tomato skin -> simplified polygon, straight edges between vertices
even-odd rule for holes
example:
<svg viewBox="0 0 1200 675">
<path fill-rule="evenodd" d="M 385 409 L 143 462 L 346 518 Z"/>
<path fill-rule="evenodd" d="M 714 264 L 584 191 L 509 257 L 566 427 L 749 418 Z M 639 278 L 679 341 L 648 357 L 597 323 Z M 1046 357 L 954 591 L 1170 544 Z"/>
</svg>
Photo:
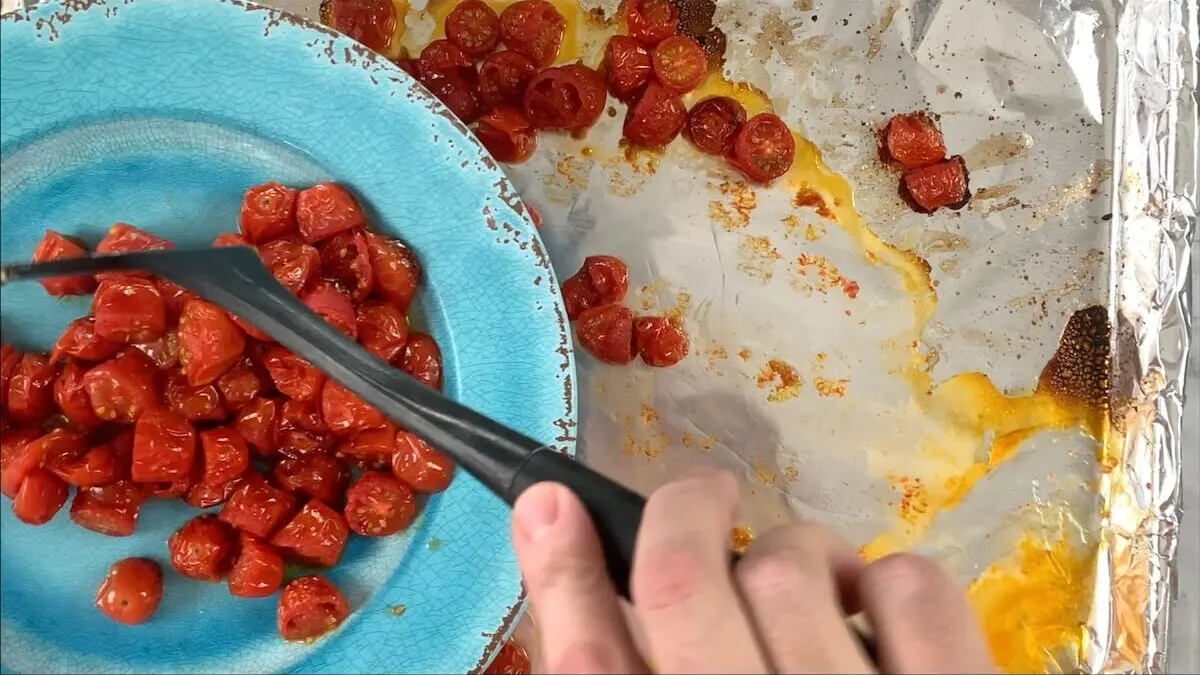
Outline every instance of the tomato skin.
<svg viewBox="0 0 1200 675">
<path fill-rule="evenodd" d="M 188 383 L 195 387 L 210 384 L 241 359 L 245 346 L 245 335 L 224 310 L 206 301 L 197 299 L 186 303 L 180 318 L 179 326 L 180 362 L 187 376 Z"/>
<path fill-rule="evenodd" d="M 322 393 L 321 408 L 323 418 L 330 431 L 336 434 L 346 434 L 370 428 L 383 426 L 387 421 L 383 414 L 371 406 L 340 384 L 332 380 L 327 380 Z"/>
<path fill-rule="evenodd" d="M 196 454 L 196 433 L 189 421 L 179 414 L 163 409 L 157 409 L 146 412 L 139 417 L 135 426 L 131 471 L 131 477 L 135 482 L 144 483 L 171 482 L 188 478 L 193 468 Z"/>
<path fill-rule="evenodd" d="M 200 482 L 212 486 L 222 485 L 243 475 L 250 467 L 250 457 L 248 445 L 235 429 L 228 427 L 217 427 L 200 432 L 201 456 L 201 465 L 202 469 Z"/>
<path fill-rule="evenodd" d="M 35 249 L 32 259 L 35 263 L 82 257 L 87 255 L 86 249 L 75 241 L 52 230 L 47 230 Z M 74 295 L 85 295 L 92 292 L 96 286 L 94 277 L 89 275 L 66 277 L 56 277 L 39 280 L 48 294 L 54 297 L 62 297 Z"/>
<path fill-rule="evenodd" d="M 678 31 L 678 13 L 672 0 L 627 0 L 625 7 L 625 18 L 629 35 L 644 45 L 653 47 Z"/>
<path fill-rule="evenodd" d="M 169 323 L 177 322 L 183 308 L 189 301 L 199 297 L 180 286 L 163 278 L 154 278 L 153 282 L 163 299 L 164 309 Z"/>
<path fill-rule="evenodd" d="M 9 457 L 0 476 L 0 494 L 13 499 L 29 474 L 49 461 L 57 462 L 62 458 L 74 459 L 82 456 L 87 450 L 86 439 L 81 433 L 67 429 L 55 429 L 26 443 Z"/>
<path fill-rule="evenodd" d="M 297 191 L 275 182 L 270 182 L 252 187 L 245 193 L 239 217 L 239 229 L 246 242 L 258 244 L 293 233 L 296 228 L 296 209 Z"/>
<path fill-rule="evenodd" d="M 602 69 L 605 74 L 609 93 L 619 100 L 628 102 L 636 98 L 648 83 L 653 73 L 653 67 L 650 52 L 634 39 L 626 35 L 615 35 L 607 43 Z"/>
<path fill-rule="evenodd" d="M 340 233 L 322 243 L 319 249 L 321 257 L 321 273 L 324 277 L 333 281 L 348 293 L 353 303 L 361 303 L 369 296 L 375 285 L 374 270 L 370 261 L 369 248 L 364 234 L 358 231 Z"/>
<path fill-rule="evenodd" d="M 882 159 L 903 169 L 913 169 L 922 168 L 938 163 L 947 157 L 944 139 L 935 122 L 924 112 L 895 115 L 880 133 L 880 151 Z"/>
<path fill-rule="evenodd" d="M 532 671 L 530 659 L 524 647 L 514 639 L 510 638 L 504 645 L 487 669 L 484 675 L 529 675 Z"/>
<path fill-rule="evenodd" d="M 100 281 L 93 298 L 92 309 L 96 334 L 100 337 L 116 343 L 127 344 L 150 342 L 162 336 L 166 329 L 167 316 L 163 298 L 158 288 L 152 281 L 135 277 L 119 277 Z"/>
<path fill-rule="evenodd" d="M 597 122 L 603 112 L 607 97 L 607 92 L 604 79 L 595 71 L 578 63 L 566 66 L 548 68 L 535 75 L 526 88 L 523 103 L 525 115 L 535 127 L 543 129 L 558 129 L 576 132 L 589 128 Z"/>
<path fill-rule="evenodd" d="M 215 248 L 225 247 L 246 246 L 254 248 L 242 235 L 230 232 L 220 233 L 213 241 L 211 245 Z"/>
<path fill-rule="evenodd" d="M 656 81 L 651 81 L 640 98 L 628 109 L 623 128 L 623 134 L 625 138 L 640 146 L 651 148 L 665 147 L 677 136 L 687 120 L 687 110 L 678 94 L 664 87 Z"/>
<path fill-rule="evenodd" d="M 516 52 L 506 50 L 493 53 L 484 58 L 479 67 L 479 94 L 485 104 L 490 108 L 501 104 L 522 105 L 524 92 L 530 80 L 536 75 L 537 67 L 529 58 Z"/>
<path fill-rule="evenodd" d="M 449 40 L 445 39 L 431 41 L 422 51 L 417 62 L 418 72 L 423 82 L 432 78 L 444 76 L 461 76 L 470 77 L 475 70 L 471 59 L 464 50 Z"/>
<path fill-rule="evenodd" d="M 569 320 L 575 320 L 585 310 L 623 301 L 628 291 L 628 269 L 624 262 L 613 256 L 588 256 L 577 273 L 562 283 L 562 290 Z"/>
<path fill-rule="evenodd" d="M 337 587 L 321 576 L 313 575 L 298 578 L 288 583 L 284 588 L 280 596 L 277 614 L 277 627 L 280 634 L 285 640 L 305 640 L 317 637 L 335 628 L 343 622 L 350 612 L 348 603 Z"/>
<path fill-rule="evenodd" d="M 48 460 L 47 467 L 68 484 L 78 487 L 89 487 L 109 485 L 127 477 L 128 469 L 120 454 L 111 443 L 105 443 L 86 450 L 79 456 L 60 456 L 54 460 Z"/>
<path fill-rule="evenodd" d="M 540 67 L 549 66 L 557 58 L 565 34 L 566 20 L 553 5 L 545 0 L 520 0 L 505 8 L 500 15 L 500 37 L 507 49 L 523 54 Z"/>
<path fill-rule="evenodd" d="M 59 408 L 71 423 L 75 427 L 85 431 L 90 430 L 100 425 L 100 420 L 96 416 L 91 406 L 91 402 L 83 385 L 83 378 L 87 369 L 77 361 L 71 361 L 65 364 L 58 376 L 54 381 L 53 390 L 54 399 Z"/>
<path fill-rule="evenodd" d="M 341 502 L 342 496 L 349 481 L 349 474 L 343 464 L 336 459 L 326 454 L 313 454 L 294 458 L 285 458 L 275 465 L 272 475 L 275 484 L 289 491 L 315 499 L 327 504 L 336 504 Z"/>
<path fill-rule="evenodd" d="M 6 419 L 8 405 L 7 402 L 11 378 L 22 359 L 22 354 L 9 344 L 3 342 L 0 346 L 0 419 Z M 51 363 L 55 361 L 52 356 Z"/>
<path fill-rule="evenodd" d="M 222 521 L 240 530 L 261 538 L 267 538 L 295 510 L 297 499 L 289 493 L 270 485 L 259 476 L 252 474 L 244 484 L 233 493 L 220 512 L 219 517 Z"/>
<path fill-rule="evenodd" d="M 167 239 L 157 236 L 125 223 L 116 223 L 108 231 L 105 236 L 98 244 L 95 250 L 96 254 L 112 254 L 154 250 L 173 249 L 175 245 Z M 110 278 L 131 277 L 146 277 L 151 275 L 138 271 L 101 272 L 95 275 L 98 281 L 103 281 Z"/>
<path fill-rule="evenodd" d="M 23 522 L 30 525 L 42 525 L 52 520 L 67 500 L 69 489 L 66 483 L 52 472 L 39 466 L 28 473 L 13 499 L 12 508 L 14 515 Z"/>
<path fill-rule="evenodd" d="M 390 536 L 409 526 L 416 514 L 416 502 L 412 491 L 407 485 L 390 475 L 379 471 L 365 471 L 346 493 L 345 519 L 351 531 L 364 536 Z"/>
<path fill-rule="evenodd" d="M 20 356 L 8 379 L 8 388 L 6 400 L 8 416 L 15 422 L 32 424 L 41 422 L 53 412 L 55 403 L 53 388 L 55 369 L 47 357 L 40 354 L 26 353 Z"/>
<path fill-rule="evenodd" d="M 365 469 L 369 468 L 376 469 L 389 467 L 397 447 L 396 440 L 397 428 L 390 423 L 382 427 L 363 431 L 355 435 L 350 439 L 343 440 L 337 447 L 337 456 L 347 462 Z"/>
<path fill-rule="evenodd" d="M 41 429 L 30 427 L 17 427 L 5 426 L 0 434 L 0 474 L 19 457 L 26 446 L 44 435 Z M 4 496 L 10 496 L 6 491 Z"/>
<path fill-rule="evenodd" d="M 229 567 L 235 544 L 234 533 L 214 515 L 206 514 L 194 517 L 169 537 L 167 544 L 172 567 L 182 576 L 200 581 L 217 582 L 223 578 Z"/>
<path fill-rule="evenodd" d="M 218 485 L 209 485 L 202 482 L 197 482 L 190 485 L 183 499 L 190 506 L 200 509 L 206 509 L 226 503 L 234 492 L 245 482 L 244 478 L 240 477 Z"/>
<path fill-rule="evenodd" d="M 722 156 L 727 155 L 733 146 L 733 141 L 746 119 L 745 108 L 733 98 L 719 96 L 705 99 L 694 105 L 688 115 L 685 135 L 691 143 L 701 151 L 711 155 Z"/>
<path fill-rule="evenodd" d="M 329 567 L 333 567 L 337 564 L 349 535 L 349 530 L 341 513 L 316 499 L 309 501 L 290 521 L 271 538 L 271 544 L 289 556 L 307 564 Z"/>
<path fill-rule="evenodd" d="M 469 125 L 477 120 L 483 109 L 474 71 L 467 74 L 457 70 L 439 73 L 423 78 L 422 82 L 428 90 L 465 124 Z"/>
<path fill-rule="evenodd" d="M 368 301 L 358 310 L 357 327 L 358 338 L 362 346 L 368 351 L 385 362 L 391 362 L 402 353 L 408 338 L 408 322 L 404 313 L 388 301 Z"/>
<path fill-rule="evenodd" d="M 391 0 L 338 0 L 331 3 L 330 26 L 377 52 L 386 52 L 393 42 L 397 18 L 395 8 Z"/>
<path fill-rule="evenodd" d="M 260 454 L 269 455 L 275 450 L 275 440 L 278 426 L 279 410 L 279 402 L 273 399 L 263 397 L 259 397 L 248 403 L 239 410 L 233 422 L 233 426 L 243 437 L 252 448 Z"/>
<path fill-rule="evenodd" d="M 667 367 L 675 365 L 689 353 L 688 336 L 680 329 L 663 317 L 639 317 L 634 324 L 634 338 L 638 353 L 645 363 L 654 367 Z"/>
<path fill-rule="evenodd" d="M 790 130 L 778 116 L 768 113 L 762 113 L 753 117 L 744 124 L 735 137 L 729 157 L 730 164 L 752 182 L 766 184 L 786 174 L 794 162 L 795 150 L 795 142 Z"/>
<path fill-rule="evenodd" d="M 212 384 L 193 386 L 189 384 L 185 375 L 179 371 L 174 371 L 167 376 L 164 386 L 164 398 L 168 408 L 191 422 L 214 421 L 223 421 L 227 416 L 227 412 L 222 402 L 220 394 L 216 386 Z"/>
<path fill-rule="evenodd" d="M 432 337 L 424 333 L 412 332 L 406 344 L 400 368 L 409 375 L 428 386 L 440 390 L 443 384 L 442 375 L 442 361 L 440 349 Z"/>
<path fill-rule="evenodd" d="M 158 370 L 169 371 L 179 365 L 180 355 L 180 345 L 177 331 L 172 330 L 167 332 L 158 339 L 150 342 L 131 345 L 148 358 Z"/>
<path fill-rule="evenodd" d="M 357 321 L 353 304 L 349 296 L 332 283 L 326 282 L 319 282 L 314 288 L 303 296 L 302 300 L 305 305 L 328 323 L 351 339 L 357 339 Z"/>
<path fill-rule="evenodd" d="M 945 161 L 906 173 L 902 179 L 901 191 L 906 200 L 918 211 L 924 213 L 932 213 L 940 208 L 960 209 L 968 203 L 970 196 L 968 174 L 965 162 L 961 156 L 955 156 Z"/>
<path fill-rule="evenodd" d="M 482 117 L 478 122 L 475 132 L 479 140 L 498 161 L 510 163 L 520 163 L 532 156 L 537 146 L 537 134 L 532 124 L 519 109 L 508 105 L 502 105 L 494 108 Z"/>
<path fill-rule="evenodd" d="M 320 253 L 316 248 L 289 237 L 285 237 L 267 243 L 258 250 L 264 263 L 278 281 L 294 295 L 299 295 L 310 282 L 317 277 L 321 265 Z"/>
<path fill-rule="evenodd" d="M 655 47 L 652 56 L 654 75 L 663 86 L 679 93 L 686 93 L 698 87 L 707 73 L 707 57 L 700 45 L 689 37 L 678 35 L 673 35 L 666 38 Z"/>
<path fill-rule="evenodd" d="M 112 620 L 125 625 L 137 625 L 145 622 L 153 615 L 160 603 L 163 590 L 163 578 L 160 566 L 154 561 L 144 558 L 126 558 L 113 564 L 100 586 L 95 597 L 95 605 L 99 611 Z"/>
<path fill-rule="evenodd" d="M 276 592 L 282 585 L 284 577 L 284 561 L 278 552 L 268 544 L 250 535 L 242 533 L 240 539 L 240 545 L 227 578 L 230 595 L 247 598 L 260 598 L 269 596 Z"/>
<path fill-rule="evenodd" d="M 83 386 L 87 392 L 96 415 L 102 420 L 124 424 L 132 424 L 147 410 L 158 407 L 158 391 L 155 375 L 155 366 L 140 351 L 126 350 L 114 359 L 93 367 L 84 375 Z"/>
<path fill-rule="evenodd" d="M 363 227 L 365 223 L 363 212 L 354 197 L 345 188 L 335 183 L 327 182 L 315 185 L 300 192 L 297 201 L 297 219 L 299 233 L 305 242 L 311 244 L 328 238 L 340 232 Z"/>
<path fill-rule="evenodd" d="M 69 516 L 73 523 L 88 530 L 109 536 L 119 537 L 130 536 L 135 531 L 140 507 L 146 500 L 147 496 L 140 486 L 127 481 L 122 481 L 109 485 L 79 488 L 70 508 Z"/>
<path fill-rule="evenodd" d="M 303 359 L 283 347 L 275 345 L 268 348 L 264 358 L 264 365 L 279 392 L 291 398 L 302 400 L 310 400 L 316 398 L 320 393 L 327 377 L 322 372 Z"/>
<path fill-rule="evenodd" d="M 631 310 L 621 305 L 610 304 L 584 311 L 576 322 L 576 339 L 581 347 L 599 361 L 611 364 L 625 364 L 631 362 L 636 356 L 633 345 L 633 328 L 634 318 Z"/>
<path fill-rule="evenodd" d="M 480 57 L 494 50 L 500 41 L 500 19 L 494 10 L 481 0 L 463 0 L 447 16 L 445 22 L 445 31 L 448 39 L 470 56 Z"/>
<path fill-rule="evenodd" d="M 236 410 L 247 404 L 266 391 L 269 385 L 268 380 L 268 375 L 259 368 L 249 357 L 245 357 L 219 377 L 216 383 L 222 398 L 230 409 Z"/>
<path fill-rule="evenodd" d="M 407 312 L 419 286 L 422 274 L 420 265 L 412 250 L 397 240 L 372 233 L 366 233 L 371 263 L 375 271 L 378 293 L 391 302 L 402 312 Z"/>
<path fill-rule="evenodd" d="M 112 357 L 119 351 L 120 345 L 98 336 L 95 331 L 95 319 L 91 316 L 86 316 L 72 321 L 64 332 L 57 340 L 51 352 L 51 362 L 56 363 L 66 356 L 84 361 L 95 362 L 103 361 Z"/>
<path fill-rule="evenodd" d="M 396 449 L 392 461 L 392 473 L 416 492 L 430 494 L 444 491 L 452 481 L 454 467 L 452 461 L 442 453 L 434 449 L 422 439 L 409 432 L 401 431 L 396 434 Z"/>
</svg>

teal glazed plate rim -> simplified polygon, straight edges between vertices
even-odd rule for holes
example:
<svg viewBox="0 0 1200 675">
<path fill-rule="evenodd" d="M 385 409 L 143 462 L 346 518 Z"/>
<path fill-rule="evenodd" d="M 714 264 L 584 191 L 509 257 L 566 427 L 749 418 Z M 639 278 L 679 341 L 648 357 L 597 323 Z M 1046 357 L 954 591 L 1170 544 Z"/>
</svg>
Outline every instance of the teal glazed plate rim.
<svg viewBox="0 0 1200 675">
<path fill-rule="evenodd" d="M 446 393 L 470 407 L 568 453 L 575 453 L 574 356 L 558 283 L 527 209 L 494 161 L 459 121 L 399 68 L 350 39 L 277 10 L 235 0 L 65 0 L 34 5 L 0 17 L 0 258 L 27 260 L 47 227 L 95 243 L 114 222 L 127 222 L 172 239 L 179 245 L 207 246 L 219 232 L 236 230 L 241 195 L 249 185 L 274 180 L 297 186 L 336 180 L 359 195 L 374 229 L 405 240 L 421 258 L 426 276 L 414 311 L 421 328 L 434 336 L 443 350 Z M 109 538 L 72 525 L 64 507 L 50 523 L 34 529 L 17 521 L 5 499 L 0 511 L 0 673 L 149 672 L 210 673 L 307 672 L 465 673 L 483 671 L 524 610 L 524 593 L 509 536 L 510 509 L 461 470 L 447 491 L 430 499 L 410 529 L 390 539 L 352 538 L 339 565 L 327 573 L 349 599 L 353 613 L 339 629 L 309 644 L 284 642 L 275 631 L 276 596 L 257 600 L 233 598 L 224 586 L 181 579 L 167 564 L 166 537 L 197 512 L 176 500 L 154 501 L 143 509 L 133 537 Z M 164 565 L 164 600 L 150 621 L 132 628 L 109 621 L 93 607 L 94 595 L 110 563 L 128 556 L 149 556 Z M 46 350 L 70 321 L 87 311 L 88 298 L 50 299 L 36 283 L 7 286 L 0 296 L 0 331 L 19 348 Z"/>
</svg>

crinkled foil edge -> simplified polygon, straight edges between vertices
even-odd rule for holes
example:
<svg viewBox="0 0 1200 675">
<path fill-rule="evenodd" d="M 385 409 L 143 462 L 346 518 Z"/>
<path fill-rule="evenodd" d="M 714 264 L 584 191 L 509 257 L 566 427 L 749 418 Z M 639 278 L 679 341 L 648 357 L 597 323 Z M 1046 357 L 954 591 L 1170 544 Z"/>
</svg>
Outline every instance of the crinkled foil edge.
<svg viewBox="0 0 1200 675">
<path fill-rule="evenodd" d="M 1095 594 L 1086 647 L 1086 666 L 1090 672 L 1166 672 L 1177 539 L 1181 515 L 1182 451 L 1199 439 L 1181 439 L 1184 381 L 1191 334 L 1189 268 L 1197 220 L 1197 45 L 1197 0 L 1131 0 L 1118 4 L 1113 154 L 1114 171 L 1110 278 L 1112 334 L 1111 426 L 1100 484 L 1104 523 L 1099 549 Z"/>
</svg>

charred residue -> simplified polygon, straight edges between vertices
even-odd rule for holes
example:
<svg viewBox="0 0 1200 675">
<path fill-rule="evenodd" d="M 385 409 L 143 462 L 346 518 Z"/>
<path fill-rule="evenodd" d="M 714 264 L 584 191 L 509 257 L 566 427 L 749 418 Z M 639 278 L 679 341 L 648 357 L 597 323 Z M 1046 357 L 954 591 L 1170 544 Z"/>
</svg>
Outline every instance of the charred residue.
<svg viewBox="0 0 1200 675">
<path fill-rule="evenodd" d="M 1039 378 L 1038 390 L 1050 394 L 1063 401 L 1080 405 L 1092 412 L 1108 409 L 1110 382 L 1111 341 L 1112 329 L 1107 310 L 1104 306 L 1092 306 L 1078 311 L 1071 316 L 1061 336 L 1057 350 L 1045 366 Z"/>
<path fill-rule="evenodd" d="M 727 41 L 724 33 L 713 24 L 716 8 L 716 0 L 673 0 L 678 12 L 679 20 L 679 33 L 695 40 L 702 48 L 708 57 L 710 70 L 719 72 L 723 65 Z"/>
</svg>

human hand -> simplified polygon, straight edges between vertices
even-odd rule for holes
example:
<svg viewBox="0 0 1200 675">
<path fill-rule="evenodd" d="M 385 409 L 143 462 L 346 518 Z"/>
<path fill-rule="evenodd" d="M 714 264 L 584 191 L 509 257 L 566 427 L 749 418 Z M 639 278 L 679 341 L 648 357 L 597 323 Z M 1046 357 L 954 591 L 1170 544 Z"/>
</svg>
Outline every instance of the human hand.
<svg viewBox="0 0 1200 675">
<path fill-rule="evenodd" d="M 849 544 L 821 526 L 800 523 L 778 528 L 753 542 L 734 570 L 730 571 L 730 536 L 737 508 L 737 481 L 724 471 L 696 470 L 654 492 L 648 500 L 638 538 L 631 581 L 632 609 L 623 606 L 608 577 L 598 537 L 581 502 L 564 486 L 548 482 L 531 487 L 515 503 L 513 518 L 514 543 L 537 620 L 539 673 L 644 673 L 653 670 L 664 673 L 995 673 L 976 619 L 959 588 L 935 563 L 914 555 L 897 555 L 866 565 Z M 862 610 L 874 630 L 878 663 L 870 663 L 845 619 Z"/>
</svg>

